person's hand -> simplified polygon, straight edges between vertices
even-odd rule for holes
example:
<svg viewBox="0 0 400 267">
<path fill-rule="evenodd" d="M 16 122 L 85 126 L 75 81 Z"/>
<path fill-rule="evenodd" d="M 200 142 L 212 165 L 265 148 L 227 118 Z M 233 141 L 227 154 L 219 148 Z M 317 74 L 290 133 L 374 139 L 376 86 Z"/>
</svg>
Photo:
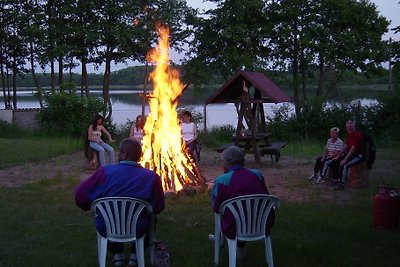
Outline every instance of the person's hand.
<svg viewBox="0 0 400 267">
<path fill-rule="evenodd" d="M 323 162 L 325 159 L 325 157 L 322 157 L 320 161 Z"/>
<path fill-rule="evenodd" d="M 114 143 L 115 141 L 115 140 L 111 138 L 112 139 L 109 139 L 110 144 L 111 143 Z"/>
<path fill-rule="evenodd" d="M 340 162 L 340 166 L 342 166 L 346 163 L 346 159 L 344 159 Z"/>
</svg>

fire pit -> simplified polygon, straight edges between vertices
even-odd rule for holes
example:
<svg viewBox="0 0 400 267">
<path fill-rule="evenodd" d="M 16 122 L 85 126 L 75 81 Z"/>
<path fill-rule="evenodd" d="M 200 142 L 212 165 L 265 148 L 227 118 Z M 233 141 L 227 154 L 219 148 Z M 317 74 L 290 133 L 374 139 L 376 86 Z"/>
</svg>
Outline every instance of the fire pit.
<svg viewBox="0 0 400 267">
<path fill-rule="evenodd" d="M 178 191 L 188 185 L 198 186 L 205 182 L 200 173 L 195 163 L 191 158 L 185 148 L 177 112 L 177 101 L 183 92 L 185 86 L 181 82 L 179 78 L 179 72 L 169 65 L 169 29 L 164 26 L 157 26 L 157 32 L 159 39 L 158 46 L 151 50 L 147 57 L 148 61 L 155 63 L 155 69 L 151 72 L 150 77 L 153 84 L 153 92 L 147 96 L 149 102 L 150 110 L 144 126 L 144 136 L 142 142 L 143 155 L 140 162 L 143 166 L 152 170 L 159 174 L 163 181 L 163 187 L 164 191 Z"/>
</svg>

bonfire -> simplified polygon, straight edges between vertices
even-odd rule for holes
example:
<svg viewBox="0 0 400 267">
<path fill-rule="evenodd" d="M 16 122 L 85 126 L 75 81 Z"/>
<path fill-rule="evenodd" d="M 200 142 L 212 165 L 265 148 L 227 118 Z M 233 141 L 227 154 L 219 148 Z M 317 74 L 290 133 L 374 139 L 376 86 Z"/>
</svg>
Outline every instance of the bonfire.
<svg viewBox="0 0 400 267">
<path fill-rule="evenodd" d="M 157 47 L 153 48 L 147 56 L 147 60 L 156 66 L 150 74 L 149 78 L 153 84 L 153 91 L 147 97 L 149 102 L 150 110 L 144 126 L 144 136 L 142 142 L 143 155 L 140 163 L 144 166 L 154 171 L 159 174 L 163 182 L 164 191 L 178 191 L 187 185 L 198 185 L 202 184 L 203 180 L 194 162 L 189 155 L 185 148 L 185 144 L 182 138 L 181 128 L 177 111 L 178 99 L 181 95 L 185 87 L 180 80 L 178 70 L 172 68 L 169 64 L 169 29 L 164 26 L 158 26 L 157 29 L 159 40 Z"/>
</svg>

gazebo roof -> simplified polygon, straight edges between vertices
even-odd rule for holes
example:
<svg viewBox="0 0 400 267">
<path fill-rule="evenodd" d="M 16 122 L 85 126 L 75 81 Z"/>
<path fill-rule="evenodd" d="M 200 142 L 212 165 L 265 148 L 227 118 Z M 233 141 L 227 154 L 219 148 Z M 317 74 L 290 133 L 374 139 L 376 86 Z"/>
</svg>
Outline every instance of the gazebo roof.
<svg viewBox="0 0 400 267">
<path fill-rule="evenodd" d="M 291 97 L 286 94 L 283 90 L 274 83 L 266 76 L 262 73 L 239 70 L 238 72 L 223 85 L 211 96 L 207 99 L 205 104 L 220 103 L 233 103 L 238 102 L 239 98 L 242 94 L 243 90 L 243 80 L 245 80 L 250 88 L 251 84 L 255 89 L 260 91 L 262 98 L 262 102 L 267 103 L 271 103 L 290 102 L 292 101 Z"/>
</svg>

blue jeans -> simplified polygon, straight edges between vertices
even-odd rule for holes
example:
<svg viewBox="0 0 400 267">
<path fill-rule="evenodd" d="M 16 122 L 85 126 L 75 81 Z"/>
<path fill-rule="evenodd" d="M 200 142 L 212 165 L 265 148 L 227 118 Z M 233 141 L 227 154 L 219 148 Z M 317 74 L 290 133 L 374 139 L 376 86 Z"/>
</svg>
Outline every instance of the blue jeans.
<svg viewBox="0 0 400 267">
<path fill-rule="evenodd" d="M 100 144 L 96 142 L 92 142 L 91 140 L 90 145 L 90 147 L 98 152 L 99 156 L 100 165 L 102 166 L 106 165 L 105 152 L 106 151 L 108 152 L 111 164 L 115 163 L 114 149 L 109 145 L 107 143 L 103 142 Z"/>
</svg>

